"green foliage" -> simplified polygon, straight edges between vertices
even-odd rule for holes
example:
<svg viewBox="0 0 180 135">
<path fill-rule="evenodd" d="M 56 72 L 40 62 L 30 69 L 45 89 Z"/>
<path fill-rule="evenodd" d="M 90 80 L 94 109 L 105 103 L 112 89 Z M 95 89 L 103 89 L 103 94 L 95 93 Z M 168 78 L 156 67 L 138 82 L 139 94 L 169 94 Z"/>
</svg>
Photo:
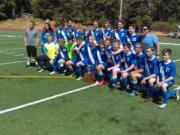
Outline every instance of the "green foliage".
<svg viewBox="0 0 180 135">
<path fill-rule="evenodd" d="M 124 19 L 124 20 L 128 20 L 127 21 L 128 26 L 130 24 L 136 25 L 136 27 L 139 27 L 143 25 L 144 24 L 151 24 L 152 21 L 151 12 L 150 13 L 148 2 L 145 0 L 126 0 L 125 6 L 124 9 L 125 14 Z"/>
</svg>

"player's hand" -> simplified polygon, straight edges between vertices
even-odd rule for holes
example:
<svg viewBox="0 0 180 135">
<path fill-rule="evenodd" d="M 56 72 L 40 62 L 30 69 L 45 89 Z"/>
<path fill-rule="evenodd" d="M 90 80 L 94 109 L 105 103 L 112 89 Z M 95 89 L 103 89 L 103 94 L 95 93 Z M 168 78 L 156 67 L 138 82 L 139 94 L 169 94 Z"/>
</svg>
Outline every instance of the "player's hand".
<svg viewBox="0 0 180 135">
<path fill-rule="evenodd" d="M 142 85 L 146 84 L 146 80 L 144 78 L 141 82 Z"/>
<path fill-rule="evenodd" d="M 162 83 L 160 82 L 158 82 L 156 83 L 157 87 L 161 87 Z"/>
</svg>

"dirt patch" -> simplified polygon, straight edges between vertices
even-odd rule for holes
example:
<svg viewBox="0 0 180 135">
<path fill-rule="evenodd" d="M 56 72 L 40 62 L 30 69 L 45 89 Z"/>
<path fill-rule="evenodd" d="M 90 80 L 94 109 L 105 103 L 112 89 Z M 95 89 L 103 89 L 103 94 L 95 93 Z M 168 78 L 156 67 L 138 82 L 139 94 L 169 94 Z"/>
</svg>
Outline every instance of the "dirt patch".
<svg viewBox="0 0 180 135">
<path fill-rule="evenodd" d="M 27 28 L 30 21 L 34 21 L 36 24 L 35 28 L 40 31 L 43 29 L 44 25 L 44 20 L 37 18 L 17 18 L 13 20 L 11 19 L 9 19 L 5 21 L 0 21 L 0 30 L 23 30 Z"/>
</svg>

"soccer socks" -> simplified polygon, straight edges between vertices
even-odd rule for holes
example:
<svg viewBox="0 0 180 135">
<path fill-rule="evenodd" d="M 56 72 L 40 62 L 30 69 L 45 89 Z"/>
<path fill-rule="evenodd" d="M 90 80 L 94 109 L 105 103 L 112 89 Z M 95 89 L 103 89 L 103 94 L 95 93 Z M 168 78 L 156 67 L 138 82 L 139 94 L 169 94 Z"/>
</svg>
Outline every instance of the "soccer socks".
<svg viewBox="0 0 180 135">
<path fill-rule="evenodd" d="M 111 83 L 112 86 L 115 86 L 117 80 L 117 76 L 112 76 Z"/>
<path fill-rule="evenodd" d="M 55 71 L 57 70 L 55 69 L 57 69 L 55 64 L 53 64 L 55 63 L 51 64 L 52 70 Z"/>
<path fill-rule="evenodd" d="M 149 85 L 148 92 L 148 96 L 153 97 L 154 93 L 156 89 L 154 86 Z"/>
<path fill-rule="evenodd" d="M 127 88 L 128 82 L 128 78 L 122 78 L 122 84 L 123 88 Z"/>
<path fill-rule="evenodd" d="M 76 74 L 78 77 L 81 76 L 82 76 L 82 71 L 81 67 L 77 66 L 76 66 L 75 70 Z"/>
<path fill-rule="evenodd" d="M 131 83 L 131 87 L 133 91 L 137 91 L 138 87 L 138 83 L 137 80 L 133 80 Z"/>
<path fill-rule="evenodd" d="M 104 74 L 102 73 L 98 73 L 98 80 L 100 81 L 104 80 Z"/>
<path fill-rule="evenodd" d="M 173 90 L 169 92 L 165 91 L 162 92 L 164 102 L 163 100 L 163 103 L 167 104 L 169 100 L 169 98 L 170 98 L 175 95 L 176 95 L 177 90 L 176 92 L 176 90 Z"/>
</svg>

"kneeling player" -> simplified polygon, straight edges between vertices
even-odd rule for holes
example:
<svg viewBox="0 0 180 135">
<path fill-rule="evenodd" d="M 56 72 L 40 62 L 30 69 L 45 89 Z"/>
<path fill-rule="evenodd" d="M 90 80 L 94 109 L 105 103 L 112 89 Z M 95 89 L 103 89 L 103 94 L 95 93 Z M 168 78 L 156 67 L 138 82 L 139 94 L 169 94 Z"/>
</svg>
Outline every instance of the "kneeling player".
<svg viewBox="0 0 180 135">
<path fill-rule="evenodd" d="M 153 96 L 154 96 L 155 86 L 157 76 L 158 72 L 158 63 L 157 58 L 154 54 L 154 49 L 153 47 L 149 47 L 146 49 L 146 53 L 147 57 L 145 59 L 145 78 L 143 78 L 143 80 L 141 82 L 142 85 L 145 85 L 148 91 L 147 92 L 147 97 L 146 95 L 147 101 L 149 100 L 152 100 Z"/>
<path fill-rule="evenodd" d="M 104 40 L 100 40 L 100 44 L 98 48 L 97 49 L 96 56 L 97 68 L 96 66 L 97 75 L 97 79 L 99 83 L 98 82 L 98 86 L 99 84 L 100 86 L 105 84 L 104 75 L 104 73 L 103 73 L 106 68 L 107 64 L 108 57 L 105 51 L 105 45 L 103 41 Z"/>
<path fill-rule="evenodd" d="M 162 51 L 162 55 L 163 59 L 159 64 L 159 75 L 157 81 L 157 87 L 161 89 L 158 90 L 162 90 L 163 103 L 158 107 L 163 108 L 167 106 L 168 100 L 170 97 L 177 94 L 177 91 L 175 90 L 169 92 L 168 89 L 169 88 L 175 84 L 176 70 L 176 66 L 175 64 L 170 58 L 172 51 L 171 53 L 171 49 L 165 49 Z"/>
<path fill-rule="evenodd" d="M 135 58 L 137 63 L 134 71 L 132 71 L 130 75 L 131 81 L 131 86 L 130 84 L 132 91 L 131 93 L 129 93 L 129 96 L 133 96 L 137 93 L 138 85 L 138 79 L 142 79 L 144 76 L 144 62 L 145 56 L 142 52 L 142 45 L 141 43 L 137 43 L 135 47 L 135 53 L 136 51 Z"/>
<path fill-rule="evenodd" d="M 122 66 L 121 66 L 122 68 L 120 72 L 122 77 L 121 78 L 122 83 L 121 85 L 122 87 L 121 92 L 123 93 L 127 90 L 128 82 L 128 78 L 130 74 L 130 72 L 134 70 L 137 63 L 135 59 L 135 55 L 131 52 L 131 45 L 130 43 L 126 43 L 124 46 L 123 62 Z"/>
</svg>

